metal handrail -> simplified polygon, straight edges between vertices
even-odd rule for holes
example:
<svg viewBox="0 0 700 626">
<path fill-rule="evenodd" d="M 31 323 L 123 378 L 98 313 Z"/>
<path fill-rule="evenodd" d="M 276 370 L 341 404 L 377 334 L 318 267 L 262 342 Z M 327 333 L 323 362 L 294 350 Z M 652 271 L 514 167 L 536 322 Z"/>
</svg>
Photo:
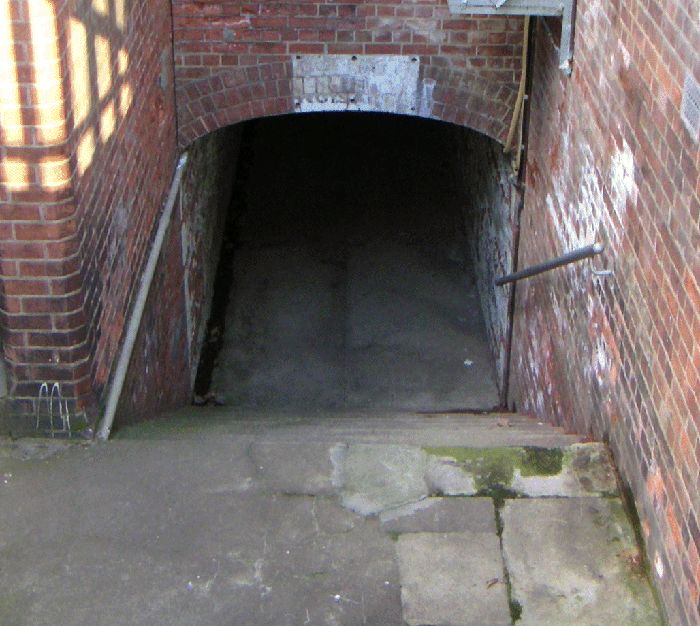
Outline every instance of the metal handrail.
<svg viewBox="0 0 700 626">
<path fill-rule="evenodd" d="M 605 248 L 603 244 L 595 243 L 594 244 L 577 249 L 561 256 L 532 266 L 523 270 L 500 277 L 495 280 L 495 285 L 500 286 L 549 271 L 553 269 L 601 254 Z"/>
</svg>

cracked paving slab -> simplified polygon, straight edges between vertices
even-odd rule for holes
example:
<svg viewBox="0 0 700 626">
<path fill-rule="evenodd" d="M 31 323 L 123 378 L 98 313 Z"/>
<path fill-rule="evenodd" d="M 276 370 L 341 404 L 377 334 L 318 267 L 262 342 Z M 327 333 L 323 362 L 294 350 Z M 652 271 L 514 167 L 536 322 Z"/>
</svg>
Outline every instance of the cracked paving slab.
<svg viewBox="0 0 700 626">
<path fill-rule="evenodd" d="M 633 532 L 620 501 L 614 498 L 584 498 L 552 498 L 507 501 L 502 512 L 504 556 L 512 587 L 512 597 L 523 608 L 519 626 L 586 626 L 602 624 L 609 626 L 658 626 L 662 624 L 641 560 Z"/>
<path fill-rule="evenodd" d="M 252 433 L 228 438 L 187 431 L 176 439 L 124 440 L 97 445 L 14 447 L 0 457 L 0 624 L 74 626 L 101 624 L 284 625 L 336 626 L 424 624 L 492 626 L 510 622 L 502 556 L 492 498 L 460 496 L 522 477 L 549 480 L 569 476 L 577 489 L 607 490 L 609 466 L 596 447 L 563 448 L 546 454 L 523 448 L 470 449 L 350 443 L 333 438 L 303 443 L 303 437 L 279 440 Z M 578 588 L 611 606 L 598 623 L 653 624 L 653 617 L 621 591 L 618 573 L 639 556 L 616 498 L 573 498 L 506 499 L 504 543 L 516 598 L 522 603 L 524 624 L 589 624 L 558 619 L 546 611 L 576 608 Z M 634 601 L 651 593 L 642 576 L 624 578 L 642 590 Z M 586 587 L 585 573 L 600 572 L 606 585 L 597 578 Z"/>
<path fill-rule="evenodd" d="M 459 533 L 414 533 L 401 535 L 397 542 L 404 621 L 411 626 L 430 624 L 438 626 L 504 626 L 511 624 L 510 614 L 499 541 L 495 532 L 463 532 Z"/>
<path fill-rule="evenodd" d="M 336 624 L 346 626 L 367 623 L 401 625 L 400 589 L 394 542 L 379 526 L 377 518 L 365 518 L 344 508 L 333 498 L 271 492 L 250 457 L 249 442 L 191 441 L 117 443 L 71 448 L 50 457 L 24 461 L 13 458 L 0 459 L 0 469 L 8 478 L 0 486 L 0 624 L 56 626 L 158 624 L 226 625 L 244 623 L 248 626 Z"/>
<path fill-rule="evenodd" d="M 418 501 L 428 496 L 429 490 L 425 480 L 428 456 L 419 448 L 391 445 L 357 445 L 348 447 L 342 457 L 335 461 L 333 483 L 340 492 L 343 506 L 364 515 L 373 515 L 385 510 Z"/>
<path fill-rule="evenodd" d="M 497 534 L 494 506 L 492 498 L 463 498 L 459 497 L 445 498 L 432 498 L 425 499 L 413 504 L 382 512 L 379 516 L 381 527 L 385 532 L 396 533 L 431 532 L 443 533 L 452 532 L 483 532 Z"/>
</svg>

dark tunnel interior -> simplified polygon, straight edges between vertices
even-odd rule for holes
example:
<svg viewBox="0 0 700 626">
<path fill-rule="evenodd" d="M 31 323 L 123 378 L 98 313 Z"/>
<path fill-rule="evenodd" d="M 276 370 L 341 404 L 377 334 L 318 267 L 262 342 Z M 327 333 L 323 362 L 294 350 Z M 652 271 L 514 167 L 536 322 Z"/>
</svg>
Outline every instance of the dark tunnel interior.
<svg viewBox="0 0 700 626">
<path fill-rule="evenodd" d="M 445 123 L 391 115 L 341 113 L 284 116 L 246 122 L 215 289 L 213 309 L 196 383 L 195 395 L 243 409 L 284 411 L 313 410 L 488 410 L 499 404 L 493 357 L 488 345 L 465 222 L 469 212 L 455 154 L 461 129 Z"/>
</svg>

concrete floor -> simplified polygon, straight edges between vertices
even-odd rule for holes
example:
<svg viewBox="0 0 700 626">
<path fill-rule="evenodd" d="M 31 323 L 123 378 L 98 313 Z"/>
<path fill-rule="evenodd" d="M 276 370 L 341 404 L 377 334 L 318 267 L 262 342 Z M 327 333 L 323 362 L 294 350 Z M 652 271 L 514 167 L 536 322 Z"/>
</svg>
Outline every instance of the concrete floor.
<svg viewBox="0 0 700 626">
<path fill-rule="evenodd" d="M 490 409 L 498 403 L 493 359 L 489 350 L 463 232 L 460 198 L 449 161 L 450 133 L 443 125 L 416 126 L 395 118 L 317 116 L 259 122 L 249 136 L 251 156 L 245 176 L 244 208 L 238 223 L 239 244 L 234 256 L 234 275 L 226 321 L 224 345 L 212 377 L 212 390 L 234 406 L 280 409 Z"/>
<path fill-rule="evenodd" d="M 118 439 L 104 444 L 71 445 L 32 441 L 0 443 L 0 624 L 42 626 L 360 626 L 500 626 L 513 623 L 537 626 L 640 626 L 661 624 L 630 525 L 623 513 L 607 452 L 599 444 L 580 444 L 558 430 L 519 416 L 394 415 L 329 417 L 242 415 L 227 410 L 190 409 L 182 414 L 124 430 Z"/>
</svg>

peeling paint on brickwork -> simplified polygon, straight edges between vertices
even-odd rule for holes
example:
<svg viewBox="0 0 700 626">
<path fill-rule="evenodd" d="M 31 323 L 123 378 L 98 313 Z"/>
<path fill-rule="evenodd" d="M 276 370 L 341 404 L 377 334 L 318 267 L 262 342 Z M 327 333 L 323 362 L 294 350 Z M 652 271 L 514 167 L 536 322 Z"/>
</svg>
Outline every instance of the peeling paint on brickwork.
<svg viewBox="0 0 700 626">
<path fill-rule="evenodd" d="M 181 238 L 184 294 L 191 386 L 194 382 L 211 309 L 215 276 L 220 254 L 225 217 L 230 199 L 240 142 L 240 127 L 233 128 L 205 137 L 191 148 L 190 171 L 185 174 L 179 200 L 179 210 L 182 221 Z"/>
<path fill-rule="evenodd" d="M 547 194 L 545 200 L 553 229 L 557 235 L 559 252 L 563 253 L 597 241 L 607 245 L 609 251 L 605 258 L 615 259 L 620 250 L 629 208 L 634 210 L 637 201 L 638 191 L 634 176 L 635 168 L 633 153 L 626 141 L 610 155 L 608 164 L 601 167 L 596 163 L 590 145 L 581 145 L 575 152 L 577 159 L 573 159 L 569 135 L 564 133 L 561 138 L 561 171 L 575 172 L 580 181 L 580 199 L 578 203 L 571 201 L 564 180 L 555 178 L 552 182 L 553 193 Z M 585 378 L 605 388 L 616 376 L 618 365 L 615 361 L 615 348 L 605 339 L 611 335 L 608 318 L 603 314 L 599 299 L 587 297 L 588 290 L 593 277 L 589 267 L 596 262 L 590 262 L 588 267 L 571 267 L 566 270 L 573 292 L 585 298 L 576 305 L 587 307 L 590 322 L 588 332 L 592 348 L 590 358 L 581 361 Z M 564 330 L 564 320 L 558 297 L 550 294 L 551 309 L 560 331 Z M 606 179 L 601 181 L 600 170 L 607 171 Z"/>
<path fill-rule="evenodd" d="M 418 110 L 419 115 L 423 117 L 430 117 L 432 113 L 434 101 L 434 93 L 436 82 L 434 79 L 424 78 L 421 82 L 420 104 Z"/>
<path fill-rule="evenodd" d="M 536 39 L 527 170 L 527 191 L 521 231 L 520 265 L 530 264 L 597 240 L 607 245 L 603 256 L 525 281 L 517 288 L 514 339 L 514 395 L 518 408 L 583 434 L 609 439 L 623 478 L 634 494 L 650 558 L 669 613 L 669 623 L 695 624 L 699 616 L 697 577 L 687 575 L 697 568 L 698 507 L 687 495 L 693 491 L 698 465 L 698 395 L 698 372 L 695 353 L 700 297 L 693 269 L 698 252 L 698 176 L 697 147 L 683 130 L 680 109 L 682 84 L 688 65 L 676 51 L 692 48 L 672 11 L 657 11 L 653 2 L 632 19 L 627 4 L 596 1 L 579 3 L 575 73 L 569 81 L 556 76 L 556 52 L 540 23 Z M 611 276 L 594 275 L 593 268 L 614 270 Z M 671 48 L 663 32 L 678 33 Z"/>
<path fill-rule="evenodd" d="M 218 263 L 226 214 L 230 201 L 240 139 L 240 128 L 233 128 L 206 136 L 190 147 L 187 166 L 182 179 L 177 206 L 159 262 L 129 370 L 117 415 L 116 425 L 152 416 L 160 410 L 182 406 L 190 401 L 202 346 L 211 308 L 215 275 Z"/>
</svg>

